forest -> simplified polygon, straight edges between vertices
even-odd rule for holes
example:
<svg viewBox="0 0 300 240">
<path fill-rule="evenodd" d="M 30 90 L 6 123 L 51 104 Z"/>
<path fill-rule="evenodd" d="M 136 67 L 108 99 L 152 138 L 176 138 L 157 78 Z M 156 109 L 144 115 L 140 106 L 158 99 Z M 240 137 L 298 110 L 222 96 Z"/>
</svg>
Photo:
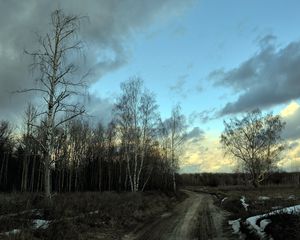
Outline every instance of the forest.
<svg viewBox="0 0 300 240">
<path fill-rule="evenodd" d="M 162 120 L 158 111 L 155 95 L 144 87 L 142 80 L 137 77 L 133 77 L 121 84 L 121 93 L 115 101 L 112 111 L 113 117 L 108 125 L 94 120 L 90 122 L 90 117 L 85 108 L 76 98 L 86 90 L 85 76 L 75 81 L 77 67 L 72 61 L 81 47 L 82 42 L 75 37 L 83 18 L 73 15 L 67 15 L 61 10 L 55 10 L 51 16 L 51 28 L 47 34 L 38 38 L 40 49 L 24 52 L 32 57 L 32 66 L 38 77 L 36 87 L 28 89 L 20 89 L 14 94 L 23 94 L 29 92 L 35 92 L 39 97 L 37 104 L 29 103 L 24 113 L 22 126 L 17 127 L 7 121 L 0 121 L 0 190 L 5 191 L 14 191 L 31 192 L 44 191 L 47 198 L 51 199 L 51 192 L 92 191 L 141 191 L 148 189 L 176 190 L 176 174 L 180 149 L 185 133 L 185 117 L 181 114 L 179 105 L 174 106 L 169 118 Z"/>
<path fill-rule="evenodd" d="M 53 145 L 50 168 L 51 176 L 51 190 L 57 192 L 86 191 L 138 191 L 146 189 L 154 189 L 169 190 L 173 188 L 173 178 L 178 165 L 178 155 L 179 145 L 184 139 L 184 118 L 180 113 L 179 107 L 174 108 L 170 118 L 164 121 L 160 121 L 154 97 L 142 88 L 142 81 L 135 79 L 122 83 L 123 92 L 114 108 L 115 118 L 106 126 L 100 123 L 93 127 L 87 118 L 81 117 L 70 121 L 56 128 L 53 135 Z M 34 128 L 37 111 L 33 105 L 28 105 L 24 115 L 23 131 L 17 134 L 10 123 L 3 120 L 0 125 L 0 181 L 1 191 L 28 191 L 32 192 L 43 191 L 44 185 L 45 163 L 43 157 L 43 141 L 45 141 L 45 135 L 43 126 Z M 123 105 L 124 101 L 128 101 L 125 106 Z"/>
</svg>

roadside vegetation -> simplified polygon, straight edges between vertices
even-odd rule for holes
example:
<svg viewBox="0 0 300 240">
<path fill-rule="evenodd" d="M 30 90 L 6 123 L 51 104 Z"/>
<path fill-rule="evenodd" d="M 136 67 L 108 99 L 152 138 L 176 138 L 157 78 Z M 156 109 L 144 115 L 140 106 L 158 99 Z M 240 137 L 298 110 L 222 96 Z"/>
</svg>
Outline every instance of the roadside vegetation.
<svg viewBox="0 0 300 240">
<path fill-rule="evenodd" d="M 53 204 L 50 206 L 40 194 L 23 194 L 17 193 L 5 194 L 1 194 L 0 203 L 0 239 L 104 239 L 119 239 L 127 233 L 140 226 L 163 212 L 168 211 L 180 201 L 184 199 L 185 195 L 181 192 L 177 196 L 172 193 L 152 192 L 154 191 L 145 193 L 138 192 L 138 193 L 123 192 L 123 193 L 110 192 L 96 193 L 98 192 L 70 193 L 59 194 L 53 196 Z"/>
</svg>

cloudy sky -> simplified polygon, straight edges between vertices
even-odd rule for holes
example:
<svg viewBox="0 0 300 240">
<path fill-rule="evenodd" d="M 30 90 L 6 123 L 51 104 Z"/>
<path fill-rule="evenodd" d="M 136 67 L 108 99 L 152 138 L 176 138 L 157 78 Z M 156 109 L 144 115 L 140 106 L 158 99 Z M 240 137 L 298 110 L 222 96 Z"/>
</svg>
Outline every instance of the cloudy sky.
<svg viewBox="0 0 300 240">
<path fill-rule="evenodd" d="M 271 111 L 282 116 L 287 123 L 284 135 L 289 147 L 280 166 L 288 170 L 300 170 L 300 46 L 299 12 L 300 4 L 297 0 L 278 1 L 270 0 L 184 0 L 85 0 L 54 0 L 50 1 L 32 0 L 23 1 L 15 0 L 0 0 L 0 118 L 17 122 L 22 115 L 25 103 L 30 100 L 34 101 L 34 96 L 12 94 L 13 91 L 34 85 L 34 78 L 28 67 L 32 60 L 24 53 L 24 49 L 33 50 L 37 47 L 36 35 L 45 33 L 49 28 L 49 16 L 54 9 L 61 8 L 67 13 L 88 16 L 88 20 L 82 23 L 79 36 L 84 42 L 84 61 L 81 66 L 83 72 L 88 69 L 91 73 L 88 78 L 90 99 L 87 103 L 89 112 L 103 121 L 108 121 L 111 107 L 115 97 L 120 93 L 119 84 L 133 75 L 143 79 L 146 87 L 155 92 L 163 119 L 167 118 L 174 104 L 180 103 L 189 123 L 189 140 L 184 152 L 181 171 L 186 172 L 209 171 L 226 172 L 234 170 L 234 161 L 224 157 L 219 144 L 219 136 L 223 129 L 223 120 L 258 107 L 265 111 Z"/>
</svg>

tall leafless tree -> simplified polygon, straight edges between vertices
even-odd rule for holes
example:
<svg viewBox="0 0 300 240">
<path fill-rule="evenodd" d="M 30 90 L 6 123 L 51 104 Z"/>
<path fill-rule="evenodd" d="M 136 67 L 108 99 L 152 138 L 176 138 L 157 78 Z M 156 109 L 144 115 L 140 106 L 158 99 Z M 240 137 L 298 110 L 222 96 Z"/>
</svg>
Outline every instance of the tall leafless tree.
<svg viewBox="0 0 300 240">
<path fill-rule="evenodd" d="M 21 139 L 24 151 L 23 157 L 22 172 L 21 191 L 27 191 L 28 185 L 28 178 L 29 164 L 31 156 L 34 156 L 35 152 L 36 141 L 33 124 L 34 126 L 36 123 L 36 118 L 37 112 L 36 108 L 31 104 L 33 103 L 28 103 L 28 104 L 25 110 L 24 119 L 24 123 L 25 127 L 23 135 Z M 34 173 L 34 169 L 35 165 L 34 163 L 33 166 L 32 173 Z M 34 181 L 34 175 L 32 180 L 30 181 Z M 31 182 L 31 187 L 33 184 L 33 182 Z"/>
<path fill-rule="evenodd" d="M 51 15 L 51 20 L 50 31 L 44 36 L 39 38 L 39 42 L 40 48 L 33 52 L 25 51 L 32 56 L 34 60 L 32 66 L 37 69 L 40 75 L 38 79 L 38 84 L 36 88 L 22 90 L 21 92 L 33 91 L 41 94 L 41 98 L 43 99 L 44 107 L 42 111 L 37 113 L 37 117 L 42 116 L 43 126 L 45 133 L 45 141 L 41 144 L 43 149 L 44 167 L 44 189 L 46 198 L 51 199 L 51 169 L 55 160 L 54 149 L 54 131 L 62 124 L 84 113 L 84 107 L 77 104 L 72 103 L 72 97 L 78 94 L 85 86 L 82 78 L 77 81 L 74 78 L 74 74 L 78 68 L 72 61 L 75 57 L 76 52 L 81 49 L 82 44 L 77 38 L 77 34 L 79 27 L 82 18 L 74 15 L 65 15 L 62 10 L 56 10 Z"/>
<path fill-rule="evenodd" d="M 176 173 L 179 167 L 179 159 L 186 133 L 186 122 L 185 118 L 183 114 L 181 114 L 181 109 L 179 104 L 172 109 L 171 117 L 162 122 L 161 123 L 160 131 L 160 135 L 163 141 L 163 148 L 164 154 L 167 159 L 170 163 L 170 168 L 172 172 L 173 180 L 173 189 L 175 193 L 177 188 L 176 181 Z"/>
<path fill-rule="evenodd" d="M 9 155 L 12 153 L 13 145 L 12 129 L 8 121 L 1 121 L 0 124 L 0 158 L 1 162 L 0 171 L 0 185 L 5 185 L 7 182 L 8 169 L 8 165 Z"/>
</svg>

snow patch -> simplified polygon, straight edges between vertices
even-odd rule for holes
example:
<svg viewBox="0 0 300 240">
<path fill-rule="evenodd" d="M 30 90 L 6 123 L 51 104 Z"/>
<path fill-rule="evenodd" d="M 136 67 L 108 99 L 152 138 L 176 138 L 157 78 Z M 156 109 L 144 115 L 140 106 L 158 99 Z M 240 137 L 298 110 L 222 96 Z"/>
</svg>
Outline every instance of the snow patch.
<svg viewBox="0 0 300 240">
<path fill-rule="evenodd" d="M 22 231 L 19 229 L 13 229 L 13 230 L 7 232 L 3 232 L 5 233 L 3 234 L 8 236 L 11 235 L 15 235 L 20 233 Z"/>
<path fill-rule="evenodd" d="M 261 218 L 266 218 L 272 215 L 283 213 L 292 214 L 300 212 L 300 205 L 295 205 L 297 206 L 293 206 L 281 209 L 276 210 L 266 214 L 258 215 L 250 217 L 246 219 L 246 223 L 250 226 L 250 228 L 254 229 L 260 238 L 263 239 L 265 236 L 266 238 L 266 233 L 264 231 L 265 227 L 272 221 L 269 219 L 264 219 L 260 221 L 260 226 L 257 225 L 257 220 Z"/>
<path fill-rule="evenodd" d="M 229 220 L 228 223 L 232 227 L 233 231 L 234 234 L 238 234 L 240 231 L 240 220 L 242 219 L 238 218 L 240 219 L 233 220 Z"/>
<path fill-rule="evenodd" d="M 33 228 L 36 229 L 41 229 L 39 228 L 43 229 L 47 229 L 49 225 L 50 221 L 39 219 L 34 219 L 33 222 Z"/>
<path fill-rule="evenodd" d="M 270 219 L 264 219 L 260 221 L 260 228 L 264 231 L 266 226 L 272 222 Z"/>
<path fill-rule="evenodd" d="M 246 203 L 245 200 L 245 196 L 242 196 L 241 200 L 240 198 L 241 203 L 245 209 L 247 212 L 248 210 L 248 206 L 250 205 Z"/>
<path fill-rule="evenodd" d="M 257 220 L 264 216 L 265 215 L 256 215 L 258 216 L 253 216 L 246 219 L 246 223 L 252 228 L 253 228 L 259 237 L 263 238 L 265 237 L 265 233 L 263 229 L 259 226 L 256 224 Z M 265 225 L 264 227 L 266 227 Z"/>
<path fill-rule="evenodd" d="M 296 199 L 295 195 L 291 195 L 287 198 L 290 200 L 292 200 Z"/>
<path fill-rule="evenodd" d="M 264 201 L 265 200 L 269 200 L 270 198 L 271 197 L 264 196 L 260 196 L 259 195 L 258 200 Z"/>
<path fill-rule="evenodd" d="M 221 200 L 221 204 L 223 204 L 223 202 L 228 198 L 226 197 Z"/>
<path fill-rule="evenodd" d="M 161 216 L 161 218 L 166 218 L 171 216 L 172 214 L 169 212 L 165 212 L 167 213 L 163 213 Z"/>
</svg>

